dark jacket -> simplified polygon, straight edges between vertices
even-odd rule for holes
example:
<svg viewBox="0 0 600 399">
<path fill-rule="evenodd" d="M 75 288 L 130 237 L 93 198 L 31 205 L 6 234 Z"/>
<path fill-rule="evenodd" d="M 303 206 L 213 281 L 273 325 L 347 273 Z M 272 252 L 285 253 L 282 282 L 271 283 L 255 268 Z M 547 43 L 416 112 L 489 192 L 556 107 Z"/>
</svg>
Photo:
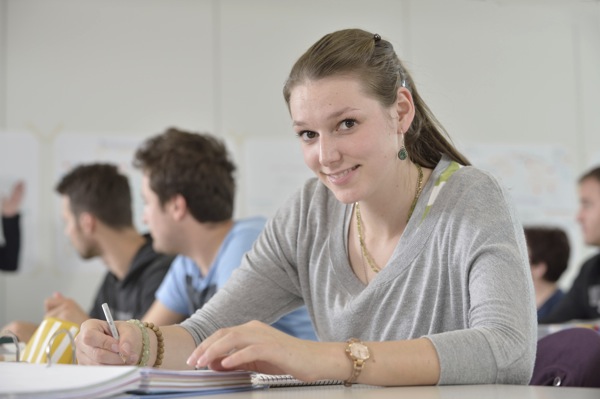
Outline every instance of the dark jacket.
<svg viewBox="0 0 600 399">
<path fill-rule="evenodd" d="M 97 294 L 93 308 L 90 312 L 90 317 L 98 319 L 104 319 L 104 314 L 101 306 L 105 301 L 111 310 L 115 320 L 141 319 L 154 301 L 155 292 L 158 288 L 167 272 L 174 257 L 156 253 L 152 248 L 152 240 L 149 234 L 145 234 L 146 242 L 135 255 L 130 268 L 124 279 L 119 281 L 115 275 L 108 272 Z"/>
<path fill-rule="evenodd" d="M 583 264 L 577 277 L 574 281 L 570 289 L 549 315 L 541 319 L 540 323 L 546 324 L 551 323 L 561 323 L 572 320 L 591 320 L 600 318 L 600 254 L 598 254 L 589 259 Z"/>
</svg>

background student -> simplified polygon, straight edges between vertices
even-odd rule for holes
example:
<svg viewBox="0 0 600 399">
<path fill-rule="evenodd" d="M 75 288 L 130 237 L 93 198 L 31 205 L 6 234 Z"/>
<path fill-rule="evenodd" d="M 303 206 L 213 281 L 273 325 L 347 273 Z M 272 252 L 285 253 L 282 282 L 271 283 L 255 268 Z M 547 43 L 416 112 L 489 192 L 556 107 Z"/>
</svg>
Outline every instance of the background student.
<svg viewBox="0 0 600 399">
<path fill-rule="evenodd" d="M 557 282 L 568 266 L 568 262 L 570 254 L 570 247 L 568 237 L 564 230 L 559 228 L 536 226 L 527 226 L 524 230 L 529 256 L 529 260 L 536 298 L 537 314 L 538 320 L 548 315 L 552 310 L 564 296 L 564 292 L 558 287 Z"/>
<path fill-rule="evenodd" d="M 4 240 L 4 244 L 0 245 L 0 270 L 5 271 L 16 271 L 18 267 L 21 242 L 20 221 L 20 210 L 25 188 L 24 182 L 18 181 L 13 187 L 8 197 L 1 199 L 1 227 L 3 230 Z"/>
<path fill-rule="evenodd" d="M 265 219 L 260 217 L 233 220 L 235 190 L 234 165 L 230 159 L 224 144 L 210 134 L 196 134 L 171 128 L 164 133 L 147 140 L 136 153 L 134 164 L 144 172 L 142 190 L 144 202 L 144 219 L 153 234 L 155 250 L 165 253 L 178 254 L 156 295 L 156 300 L 143 319 L 159 325 L 175 324 L 182 321 L 204 305 L 225 283 L 240 263 L 243 256 L 250 248 L 264 227 Z M 272 326 L 292 335 L 306 339 L 317 339 L 305 307 L 284 316 Z"/>
<path fill-rule="evenodd" d="M 62 214 L 65 225 L 65 234 L 82 259 L 101 257 L 107 269 L 107 273 L 98 291 L 93 305 L 89 313 L 73 300 L 56 292 L 44 302 L 45 317 L 54 317 L 80 324 L 87 319 L 104 317 L 101 305 L 106 301 L 117 319 L 142 318 L 154 300 L 154 294 L 167 272 L 173 258 L 153 252 L 151 236 L 138 233 L 133 224 L 130 187 L 127 177 L 119 172 L 115 165 L 98 163 L 77 166 L 64 176 L 56 186 L 56 190 L 62 197 Z M 20 341 L 28 341 L 39 324 L 20 321 L 14 321 L 4 328 L 16 334 Z"/>
<path fill-rule="evenodd" d="M 541 319 L 541 323 L 560 323 L 572 320 L 589 320 L 600 319 L 600 254 L 596 254 L 584 262 L 570 289 L 549 315 Z M 587 172 L 580 177 L 578 191 L 580 206 L 577 219 L 581 227 L 585 243 L 592 246 L 600 247 L 600 166 Z"/>
<path fill-rule="evenodd" d="M 161 327 L 161 335 L 132 323 L 118 322 L 120 341 L 111 337 L 105 320 L 87 320 L 77 338 L 77 357 L 81 364 L 123 364 L 122 354 L 128 364 L 139 363 L 141 351 L 150 350 L 146 364 L 174 368 L 209 366 L 214 369 L 245 369 L 268 373 L 290 374 L 302 380 L 333 379 L 377 385 L 406 385 L 494 383 L 527 384 L 532 374 L 537 336 L 534 296 L 523 229 L 506 192 L 494 177 L 473 167 L 448 140 L 443 129 L 419 95 L 413 80 L 386 39 L 363 30 L 349 29 L 325 35 L 297 60 L 283 89 L 305 162 L 316 175 L 275 215 L 225 286 L 205 306 L 180 325 Z M 306 303 L 321 342 L 302 340 L 283 333 L 267 325 L 281 315 Z M 142 332 L 149 334 L 149 345 L 143 345 Z"/>
</svg>

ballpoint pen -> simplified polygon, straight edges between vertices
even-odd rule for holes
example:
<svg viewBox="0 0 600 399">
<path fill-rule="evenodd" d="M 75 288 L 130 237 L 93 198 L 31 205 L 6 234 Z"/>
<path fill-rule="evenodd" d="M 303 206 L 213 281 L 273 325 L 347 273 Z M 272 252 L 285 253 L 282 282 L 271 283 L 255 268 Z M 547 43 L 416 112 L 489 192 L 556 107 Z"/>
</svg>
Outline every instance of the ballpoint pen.
<svg viewBox="0 0 600 399">
<path fill-rule="evenodd" d="M 119 334 L 115 324 L 109 307 L 107 303 L 102 303 L 102 307 L 112 335 L 115 339 L 119 340 Z"/>
</svg>

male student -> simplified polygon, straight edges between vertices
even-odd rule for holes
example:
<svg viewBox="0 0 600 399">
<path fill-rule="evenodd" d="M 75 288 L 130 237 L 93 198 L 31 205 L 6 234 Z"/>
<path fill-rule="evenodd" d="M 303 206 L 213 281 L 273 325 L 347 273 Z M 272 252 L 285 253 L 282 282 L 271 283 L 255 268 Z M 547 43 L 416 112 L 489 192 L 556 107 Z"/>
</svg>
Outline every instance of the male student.
<svg viewBox="0 0 600 399">
<path fill-rule="evenodd" d="M 152 249 L 152 241 L 149 235 L 143 236 L 135 228 L 133 224 L 130 189 L 127 177 L 119 172 L 115 165 L 98 163 L 78 166 L 65 175 L 55 188 L 62 198 L 62 214 L 65 224 L 65 233 L 83 260 L 101 257 L 108 270 L 103 282 L 98 291 L 91 311 L 87 313 L 73 300 L 56 293 L 45 300 L 45 315 L 81 324 L 89 318 L 103 318 L 102 303 L 107 302 L 114 317 L 120 319 L 141 318 L 153 302 L 155 292 L 166 274 L 173 258 L 165 255 L 159 255 Z M 37 324 L 16 321 L 4 328 L 16 334 L 20 341 L 28 341 L 37 328 Z"/>
<path fill-rule="evenodd" d="M 587 320 L 600 319 L 600 254 L 596 254 L 583 264 L 569 291 L 548 316 L 542 319 L 541 323 L 559 323 L 574 320 Z M 596 167 L 583 175 L 579 180 L 579 190 L 580 208 L 577 216 L 577 220 L 581 226 L 585 244 L 600 247 L 600 167 Z"/>
<path fill-rule="evenodd" d="M 235 194 L 234 166 L 223 143 L 211 135 L 191 133 L 171 128 L 164 133 L 150 138 L 138 150 L 133 164 L 143 171 L 142 192 L 145 204 L 144 219 L 153 234 L 155 250 L 172 254 L 180 254 L 173 263 L 163 283 L 157 292 L 155 302 L 143 320 L 160 325 L 174 324 L 182 321 L 204 305 L 224 284 L 232 273 L 239 265 L 243 256 L 251 247 L 263 228 L 265 220 L 258 217 L 236 220 L 232 220 Z M 287 333 L 306 339 L 316 339 L 306 308 L 302 307 L 279 319 L 273 326 Z"/>
<path fill-rule="evenodd" d="M 1 224 L 0 228 L 3 230 L 4 244 L 0 244 L 0 270 L 5 271 L 13 271 L 17 270 L 19 257 L 21 239 L 20 224 L 20 208 L 24 191 L 24 182 L 18 181 L 13 187 L 8 197 L 1 199 Z"/>
</svg>

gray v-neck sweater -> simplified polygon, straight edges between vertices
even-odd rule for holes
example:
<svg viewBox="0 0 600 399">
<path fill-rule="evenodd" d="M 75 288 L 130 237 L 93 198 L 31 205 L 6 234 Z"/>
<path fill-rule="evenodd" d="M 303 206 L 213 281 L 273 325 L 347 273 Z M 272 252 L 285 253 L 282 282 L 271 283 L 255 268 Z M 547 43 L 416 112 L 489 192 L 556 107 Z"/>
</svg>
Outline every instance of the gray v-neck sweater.
<svg viewBox="0 0 600 399">
<path fill-rule="evenodd" d="M 400 340 L 427 337 L 433 344 L 439 357 L 441 368 L 440 384 L 478 384 L 489 383 L 528 384 L 532 373 L 536 348 L 536 318 L 534 297 L 523 230 L 508 195 L 494 177 L 473 167 L 461 167 L 444 157 L 438 164 L 424 189 L 413 214 L 386 267 L 366 286 L 356 277 L 348 261 L 347 241 L 352 205 L 341 204 L 328 189 L 316 179 L 311 179 L 274 217 L 228 282 L 211 301 L 182 324 L 198 343 L 220 328 L 256 319 L 268 323 L 301 305 L 306 303 L 320 341 L 341 341 L 354 336 L 364 341 Z"/>
</svg>

